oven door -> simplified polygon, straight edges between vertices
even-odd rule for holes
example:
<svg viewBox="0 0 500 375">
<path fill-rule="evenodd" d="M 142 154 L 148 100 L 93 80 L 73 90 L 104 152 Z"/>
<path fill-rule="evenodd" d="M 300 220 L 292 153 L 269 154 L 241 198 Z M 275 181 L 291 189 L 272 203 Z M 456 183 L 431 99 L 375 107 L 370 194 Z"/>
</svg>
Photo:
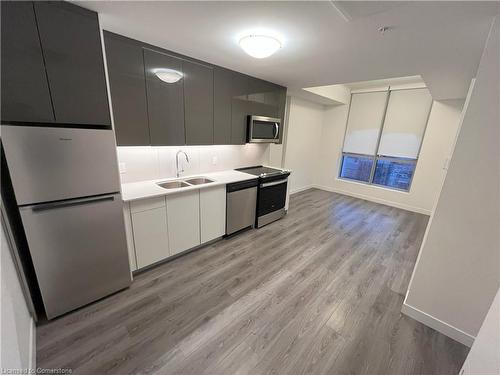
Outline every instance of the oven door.
<svg viewBox="0 0 500 375">
<path fill-rule="evenodd" d="M 257 212 L 257 227 L 260 227 L 280 218 L 285 215 L 285 206 L 287 187 L 287 178 L 283 178 L 275 181 L 261 183 L 259 189 Z"/>
<path fill-rule="evenodd" d="M 279 143 L 281 120 L 276 118 L 272 118 L 259 116 L 249 116 L 249 127 L 248 142 L 253 143 Z"/>
</svg>

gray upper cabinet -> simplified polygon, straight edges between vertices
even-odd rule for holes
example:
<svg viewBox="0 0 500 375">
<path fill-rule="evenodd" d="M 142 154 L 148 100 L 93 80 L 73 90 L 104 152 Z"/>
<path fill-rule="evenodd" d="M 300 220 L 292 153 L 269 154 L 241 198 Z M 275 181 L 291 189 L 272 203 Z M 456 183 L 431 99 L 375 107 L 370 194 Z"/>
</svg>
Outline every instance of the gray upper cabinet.
<svg viewBox="0 0 500 375">
<path fill-rule="evenodd" d="M 231 144 L 242 144 L 246 143 L 247 121 L 248 116 L 250 113 L 248 98 L 248 77 L 243 74 L 232 72 L 231 87 L 232 94 L 231 99 L 231 107 L 232 111 L 231 116 Z"/>
<path fill-rule="evenodd" d="M 54 117 L 42 53 L 36 23 L 33 4 L 28 2 L 1 1 L 1 8 L 1 117 L 1 121 L 44 122 L 54 122 Z"/>
<path fill-rule="evenodd" d="M 283 87 L 269 82 L 254 78 L 250 78 L 249 81 L 248 98 L 250 111 L 252 115 L 256 115 L 269 117 L 280 118 L 282 117 L 282 111 L 284 104 L 283 100 L 286 99 L 286 88 L 285 90 L 285 94 L 283 94 Z"/>
<path fill-rule="evenodd" d="M 186 57 L 145 43 L 105 31 L 104 36 L 110 81 L 113 112 L 116 136 L 118 145 L 152 145 L 157 146 L 246 144 L 247 138 L 247 123 L 249 115 L 256 115 L 283 118 L 287 88 L 243 74 Z M 162 69 L 171 74 L 178 71 L 180 79 L 174 82 L 168 75 L 160 79 Z"/>
<path fill-rule="evenodd" d="M 97 14 L 69 3 L 62 2 L 35 2 L 34 5 L 40 39 L 45 60 L 45 64 L 54 110 L 56 122 L 61 124 L 100 125 L 110 126 L 110 115 L 107 94 L 99 27 Z"/>
<path fill-rule="evenodd" d="M 231 144 L 231 111 L 232 93 L 231 84 L 233 72 L 223 68 L 215 67 L 214 70 L 214 144 L 220 145 Z"/>
<path fill-rule="evenodd" d="M 146 87 L 142 46 L 134 41 L 109 32 L 104 32 L 104 37 L 110 84 L 114 123 L 117 145 L 122 146 L 133 146 L 150 145 L 150 140 L 146 94 Z"/>
<path fill-rule="evenodd" d="M 186 144 L 191 145 L 209 145 L 214 144 L 214 79 L 213 68 L 208 66 L 193 62 L 183 60 L 184 86 L 185 124 Z"/>
<path fill-rule="evenodd" d="M 161 69 L 167 69 L 176 71 L 182 74 L 182 60 L 173 56 L 144 48 L 143 51 L 146 76 L 146 87 L 148 107 L 148 114 L 150 133 L 151 145 L 182 145 L 186 144 L 184 122 L 184 78 L 181 79 L 176 82 L 170 83 L 163 81 L 154 73 Z"/>
</svg>

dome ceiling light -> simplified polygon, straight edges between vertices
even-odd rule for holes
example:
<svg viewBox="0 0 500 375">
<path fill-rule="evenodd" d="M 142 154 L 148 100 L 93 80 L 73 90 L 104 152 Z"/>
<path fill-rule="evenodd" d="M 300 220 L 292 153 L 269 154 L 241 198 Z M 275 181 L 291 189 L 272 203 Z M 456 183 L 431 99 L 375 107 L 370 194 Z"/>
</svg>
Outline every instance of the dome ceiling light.
<svg viewBox="0 0 500 375">
<path fill-rule="evenodd" d="M 180 72 L 175 70 L 169 69 L 156 69 L 154 72 L 157 77 L 161 80 L 167 83 L 174 83 L 179 81 L 183 76 L 184 75 Z"/>
<path fill-rule="evenodd" d="M 265 58 L 271 56 L 281 48 L 281 42 L 277 39 L 271 36 L 251 34 L 243 37 L 239 40 L 239 44 L 242 49 L 249 55 L 255 58 Z"/>
</svg>

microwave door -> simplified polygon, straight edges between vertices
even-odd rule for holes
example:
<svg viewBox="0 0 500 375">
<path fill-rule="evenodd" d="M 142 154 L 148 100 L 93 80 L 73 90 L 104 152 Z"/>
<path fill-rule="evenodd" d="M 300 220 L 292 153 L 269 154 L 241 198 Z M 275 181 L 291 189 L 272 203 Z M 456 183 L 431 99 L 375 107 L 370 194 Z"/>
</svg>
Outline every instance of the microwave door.
<svg viewBox="0 0 500 375">
<path fill-rule="evenodd" d="M 274 119 L 268 118 L 263 119 L 256 116 L 251 119 L 251 127 L 250 142 L 276 142 L 279 138 L 279 122 Z"/>
</svg>

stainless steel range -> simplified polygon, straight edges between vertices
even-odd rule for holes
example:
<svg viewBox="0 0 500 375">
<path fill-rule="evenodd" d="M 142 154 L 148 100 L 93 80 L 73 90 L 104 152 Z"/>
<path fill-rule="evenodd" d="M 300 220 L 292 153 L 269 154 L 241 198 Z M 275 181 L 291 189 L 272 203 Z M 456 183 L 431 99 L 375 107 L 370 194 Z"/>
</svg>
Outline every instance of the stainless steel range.
<svg viewBox="0 0 500 375">
<path fill-rule="evenodd" d="M 256 218 L 256 227 L 259 228 L 281 218 L 286 214 L 285 207 L 288 177 L 291 171 L 277 169 L 261 166 L 255 166 L 253 167 L 240 168 L 236 170 L 254 175 L 259 176 L 259 181 L 257 197 Z"/>
</svg>

